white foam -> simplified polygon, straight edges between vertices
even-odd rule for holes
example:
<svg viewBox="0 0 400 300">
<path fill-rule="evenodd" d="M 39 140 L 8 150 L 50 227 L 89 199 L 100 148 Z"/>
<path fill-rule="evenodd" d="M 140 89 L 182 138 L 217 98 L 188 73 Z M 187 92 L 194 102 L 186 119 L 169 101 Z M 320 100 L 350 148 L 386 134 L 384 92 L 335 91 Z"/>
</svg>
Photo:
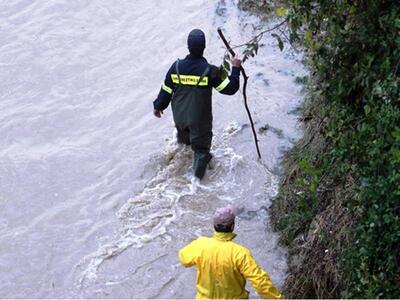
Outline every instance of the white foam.
<svg viewBox="0 0 400 300">
<path fill-rule="evenodd" d="M 98 269 L 106 260 L 119 255 L 131 247 L 139 248 L 151 241 L 166 234 L 168 226 L 176 220 L 183 212 L 179 202 L 182 197 L 193 197 L 199 201 L 211 198 L 216 194 L 221 202 L 235 203 L 239 197 L 231 195 L 234 190 L 240 190 L 240 182 L 236 181 L 236 173 L 241 164 L 245 164 L 243 157 L 236 154 L 232 148 L 228 146 L 232 137 L 239 132 L 240 126 L 236 123 L 230 123 L 220 138 L 216 136 L 213 148 L 213 154 L 218 163 L 213 170 L 208 170 L 206 176 L 211 178 L 217 173 L 218 179 L 201 181 L 192 175 L 188 175 L 186 169 L 190 169 L 192 156 L 192 151 L 187 147 L 183 147 L 177 144 L 175 139 L 170 139 L 165 148 L 163 156 L 168 163 L 160 169 L 156 176 L 149 181 L 142 192 L 131 198 L 116 212 L 120 222 L 119 232 L 112 241 L 100 246 L 98 250 L 86 256 L 79 265 L 86 266 L 79 281 L 81 285 L 86 281 L 91 282 L 95 281 Z"/>
</svg>

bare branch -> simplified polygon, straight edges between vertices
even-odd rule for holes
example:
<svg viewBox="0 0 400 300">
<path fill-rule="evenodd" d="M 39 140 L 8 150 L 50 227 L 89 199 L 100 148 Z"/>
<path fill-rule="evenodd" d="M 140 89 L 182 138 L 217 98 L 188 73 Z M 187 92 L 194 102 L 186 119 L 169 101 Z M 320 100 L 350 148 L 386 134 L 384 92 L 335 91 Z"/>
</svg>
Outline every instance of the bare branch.
<svg viewBox="0 0 400 300">
<path fill-rule="evenodd" d="M 243 67 L 241 65 L 240 69 L 244 78 L 243 92 L 244 102 L 245 108 L 249 118 L 252 129 L 257 152 L 259 159 L 261 159 L 261 155 L 258 144 L 258 140 L 251 114 L 247 104 L 247 99 L 246 90 L 248 78 L 245 71 Z M 220 27 L 217 31 L 230 54 L 235 57 L 235 53 L 224 36 Z"/>
<path fill-rule="evenodd" d="M 261 32 L 248 41 L 242 44 L 231 47 L 233 49 L 239 48 L 247 45 L 250 43 L 255 42 L 259 42 L 265 33 L 272 31 L 280 27 L 286 23 L 287 23 L 288 19 L 285 19 L 280 23 L 271 28 L 265 30 Z"/>
</svg>

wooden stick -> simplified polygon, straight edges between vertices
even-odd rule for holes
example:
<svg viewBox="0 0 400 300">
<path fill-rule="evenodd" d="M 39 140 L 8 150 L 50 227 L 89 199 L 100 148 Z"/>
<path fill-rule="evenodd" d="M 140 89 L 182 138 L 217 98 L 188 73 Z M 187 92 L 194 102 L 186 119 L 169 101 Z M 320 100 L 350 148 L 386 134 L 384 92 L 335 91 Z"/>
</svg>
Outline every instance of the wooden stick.
<svg viewBox="0 0 400 300">
<path fill-rule="evenodd" d="M 258 144 L 258 140 L 251 114 L 247 104 L 247 97 L 246 92 L 247 82 L 249 77 L 247 76 L 245 71 L 243 67 L 241 65 L 240 70 L 244 78 L 243 91 L 244 103 L 246 111 L 248 115 L 250 121 L 256 147 L 259 159 L 261 159 L 261 156 Z M 218 33 L 226 47 L 229 52 L 232 56 L 235 56 L 235 53 L 227 41 L 223 34 L 221 29 L 219 28 L 217 29 Z"/>
</svg>

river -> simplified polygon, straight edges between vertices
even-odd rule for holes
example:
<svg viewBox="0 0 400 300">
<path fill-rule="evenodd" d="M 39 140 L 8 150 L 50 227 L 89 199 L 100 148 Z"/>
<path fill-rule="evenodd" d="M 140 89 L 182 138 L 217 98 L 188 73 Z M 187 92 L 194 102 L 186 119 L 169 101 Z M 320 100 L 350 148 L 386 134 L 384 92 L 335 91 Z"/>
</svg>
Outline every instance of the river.
<svg viewBox="0 0 400 300">
<path fill-rule="evenodd" d="M 280 52 L 272 36 L 266 36 L 257 56 L 244 64 L 250 78 L 248 88 L 249 105 L 259 133 L 262 162 L 258 161 L 250 128 L 240 92 L 233 96 L 223 96 L 213 91 L 214 135 L 212 150 L 216 163 L 201 183 L 193 179 L 191 171 L 191 151 L 176 144 L 170 108 L 159 120 L 152 116 L 152 105 L 166 72 L 173 61 L 187 55 L 186 38 L 191 29 L 200 28 L 206 33 L 207 45 L 205 56 L 209 62 L 217 65 L 221 63 L 225 50 L 216 30 L 220 26 L 232 43 L 239 44 L 249 39 L 254 33 L 271 26 L 237 9 L 236 1 L 78 0 L 23 0 L 3 1 L 0 7 L 0 298 L 192 298 L 195 294 L 195 269 L 186 269 L 179 265 L 177 253 L 180 248 L 198 236 L 212 234 L 211 219 L 215 208 L 230 204 L 242 207 L 236 226 L 237 241 L 250 249 L 258 262 L 269 274 L 278 288 L 282 285 L 286 272 L 286 251 L 277 245 L 277 235 L 270 230 L 267 208 L 278 187 L 279 164 L 282 154 L 301 134 L 294 112 L 302 102 L 301 87 L 295 83 L 295 77 L 305 75 L 300 56 L 289 49 Z"/>
</svg>

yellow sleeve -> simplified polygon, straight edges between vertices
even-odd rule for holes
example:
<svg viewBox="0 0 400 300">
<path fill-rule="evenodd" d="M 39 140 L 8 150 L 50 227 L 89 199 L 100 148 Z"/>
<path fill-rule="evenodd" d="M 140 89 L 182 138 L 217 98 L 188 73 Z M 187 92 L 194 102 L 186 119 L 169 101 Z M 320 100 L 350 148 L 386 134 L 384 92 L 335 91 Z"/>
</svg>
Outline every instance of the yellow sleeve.
<svg viewBox="0 0 400 300">
<path fill-rule="evenodd" d="M 281 299 L 282 296 L 277 288 L 273 284 L 268 274 L 260 267 L 258 265 L 252 256 L 252 254 L 246 249 L 242 253 L 239 265 L 240 270 L 244 277 L 249 280 L 253 287 L 260 296 L 264 299 Z"/>
<path fill-rule="evenodd" d="M 179 250 L 179 259 L 182 265 L 186 267 L 190 267 L 196 264 L 197 259 L 198 255 L 197 253 L 198 251 L 196 245 L 198 240 L 194 240 L 186 246 Z"/>
</svg>

